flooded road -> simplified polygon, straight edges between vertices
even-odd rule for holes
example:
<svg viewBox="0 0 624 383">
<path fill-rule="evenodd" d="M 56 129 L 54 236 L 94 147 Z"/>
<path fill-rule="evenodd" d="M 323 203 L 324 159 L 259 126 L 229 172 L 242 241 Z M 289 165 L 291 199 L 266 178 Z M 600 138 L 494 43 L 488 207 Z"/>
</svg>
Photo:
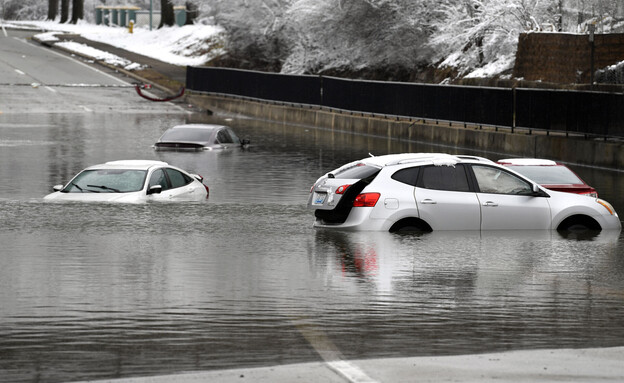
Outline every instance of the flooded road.
<svg viewBox="0 0 624 383">
<path fill-rule="evenodd" d="M 239 119 L 230 121 L 198 114 L 39 114 L 28 116 L 0 115 L 0 308 L 0 382 L 58 382 L 151 375 L 200 370 L 285 364 L 321 360 L 320 353 L 329 348 L 344 359 L 402 356 L 443 355 L 540 348 L 623 346 L 624 332 L 624 240 L 620 233 L 602 233 L 597 237 L 581 240 L 549 232 L 451 232 L 404 236 L 387 233 L 336 233 L 313 230 L 313 214 L 304 207 L 311 185 L 324 172 L 366 155 L 411 151 L 455 151 L 431 146 Z M 125 205 L 42 202 L 41 197 L 88 165 L 119 159 L 159 159 L 203 175 L 211 189 L 210 200 L 201 203 Z M 151 146 L 168 126 L 186 122 L 226 122 L 253 144 L 249 150 L 194 153 L 154 152 Z M 573 168 L 624 214 L 622 173 Z M 498 155 L 472 152 L 497 160 Z"/>
</svg>

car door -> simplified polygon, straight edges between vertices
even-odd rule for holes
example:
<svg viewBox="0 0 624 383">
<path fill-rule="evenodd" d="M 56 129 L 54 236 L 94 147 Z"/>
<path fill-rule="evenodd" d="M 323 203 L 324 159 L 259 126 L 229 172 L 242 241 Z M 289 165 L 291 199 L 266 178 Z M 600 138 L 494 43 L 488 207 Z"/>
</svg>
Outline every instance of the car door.
<svg viewBox="0 0 624 383">
<path fill-rule="evenodd" d="M 174 200 L 191 200 L 196 199 L 197 195 L 200 191 L 203 192 L 203 187 L 193 182 L 193 179 L 189 176 L 173 168 L 163 168 L 170 182 L 171 189 L 167 190 L 169 199 Z"/>
<path fill-rule="evenodd" d="M 481 230 L 529 230 L 550 229 L 552 220 L 550 206 L 547 197 L 533 195 L 531 183 L 501 168 L 484 165 L 472 165 L 472 170 L 475 177 L 478 189 L 477 195 L 481 210 Z"/>
<path fill-rule="evenodd" d="M 192 182 L 191 178 L 175 169 L 167 168 L 159 168 L 154 171 L 150 177 L 148 189 L 155 185 L 160 185 L 162 188 L 160 193 L 154 194 L 150 194 L 148 197 L 153 200 L 160 201 L 182 199 L 193 199 L 197 187 Z"/>
<path fill-rule="evenodd" d="M 170 194 L 168 191 L 171 187 L 168 179 L 165 173 L 163 167 L 155 170 L 151 173 L 147 189 L 149 193 L 150 188 L 157 185 L 161 185 L 161 192 L 147 195 L 148 200 L 167 200 L 170 198 Z"/>
<path fill-rule="evenodd" d="M 461 163 L 454 166 L 423 166 L 414 193 L 420 217 L 430 225 L 433 230 L 480 230 L 480 210 L 479 201 L 475 193 L 470 190 L 466 169 Z"/>
</svg>

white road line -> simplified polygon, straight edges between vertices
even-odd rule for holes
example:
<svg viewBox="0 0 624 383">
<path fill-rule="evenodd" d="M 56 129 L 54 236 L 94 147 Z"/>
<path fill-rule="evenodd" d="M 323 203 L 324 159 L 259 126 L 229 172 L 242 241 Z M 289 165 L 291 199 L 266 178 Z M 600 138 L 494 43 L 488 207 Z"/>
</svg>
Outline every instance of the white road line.
<svg viewBox="0 0 624 383">
<path fill-rule="evenodd" d="M 48 86 L 45 86 L 45 88 L 49 91 L 53 93 L 57 93 L 58 92 L 54 89 Z"/>
<path fill-rule="evenodd" d="M 25 75 L 25 72 L 22 71 L 18 69 L 14 69 L 15 71 L 16 72 L 21 75 Z"/>
<path fill-rule="evenodd" d="M 325 333 L 321 331 L 312 324 L 302 323 L 297 320 L 293 320 L 296 327 L 302 335 L 321 357 L 325 362 L 328 367 L 346 379 L 351 383 L 379 383 L 370 377 L 356 365 L 343 359 L 342 355 L 333 342 L 327 337 Z"/>
<path fill-rule="evenodd" d="M 92 112 L 93 110 L 89 108 L 88 107 L 83 105 L 79 105 L 79 107 L 80 107 L 87 112 Z"/>
<path fill-rule="evenodd" d="M 8 34 L 7 33 L 4 25 L 2 25 L 2 30 L 5 37 L 8 37 Z"/>
</svg>

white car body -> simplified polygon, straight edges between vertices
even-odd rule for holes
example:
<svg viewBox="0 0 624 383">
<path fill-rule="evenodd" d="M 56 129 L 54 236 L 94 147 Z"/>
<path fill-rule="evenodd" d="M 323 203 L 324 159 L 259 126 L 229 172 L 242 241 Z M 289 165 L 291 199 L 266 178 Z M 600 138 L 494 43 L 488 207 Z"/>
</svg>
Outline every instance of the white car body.
<svg viewBox="0 0 624 383">
<path fill-rule="evenodd" d="M 548 190 L 508 168 L 481 157 L 428 153 L 407 153 L 366 158 L 343 166 L 320 177 L 312 188 L 307 206 L 315 211 L 314 227 L 353 230 L 396 231 L 416 228 L 423 231 L 450 230 L 503 230 L 570 229 L 584 227 L 591 230 L 619 230 L 621 225 L 618 215 L 607 201 L 574 194 Z M 367 205 L 367 198 L 374 198 L 378 195 L 376 202 Z"/>
<path fill-rule="evenodd" d="M 67 185 L 56 185 L 53 193 L 46 195 L 43 200 L 50 201 L 114 202 L 135 203 L 154 201 L 200 201 L 208 198 L 209 192 L 208 188 L 203 182 L 201 176 L 189 173 L 181 169 L 160 161 L 138 160 L 125 160 L 121 161 L 114 161 L 88 167 L 75 176 Z M 84 183 L 80 180 L 94 179 L 98 178 L 87 178 L 91 174 L 101 174 L 100 180 L 107 180 L 108 185 L 103 182 L 93 185 L 88 182 Z M 131 184 L 126 190 L 118 185 Z M 127 174 L 122 181 L 120 174 Z M 107 174 L 112 176 L 107 178 Z"/>
</svg>

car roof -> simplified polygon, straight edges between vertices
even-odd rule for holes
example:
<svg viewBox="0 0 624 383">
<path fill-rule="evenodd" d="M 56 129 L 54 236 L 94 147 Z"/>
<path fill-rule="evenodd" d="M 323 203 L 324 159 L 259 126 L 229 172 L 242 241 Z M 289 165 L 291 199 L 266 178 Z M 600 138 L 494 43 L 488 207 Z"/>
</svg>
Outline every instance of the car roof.
<svg viewBox="0 0 624 383">
<path fill-rule="evenodd" d="M 403 153 L 399 154 L 393 154 L 377 156 L 372 156 L 366 158 L 348 163 L 326 174 L 338 174 L 350 168 L 364 164 L 381 168 L 388 166 L 394 166 L 410 164 L 419 165 L 426 165 L 430 164 L 440 166 L 446 165 L 453 166 L 458 163 L 467 162 L 487 163 L 497 165 L 492 161 L 483 157 L 463 155 L 452 155 L 444 153 Z"/>
<path fill-rule="evenodd" d="M 367 164 L 376 165 L 381 167 L 385 166 L 400 165 L 410 163 L 416 163 L 440 165 L 453 165 L 464 162 L 482 162 L 494 164 L 494 162 L 483 157 L 462 155 L 452 155 L 444 153 L 404 153 L 400 154 L 394 154 L 378 156 L 372 156 L 358 161 Z"/>
<path fill-rule="evenodd" d="M 549 166 L 562 165 L 552 160 L 533 158 L 510 158 L 508 159 L 503 159 L 496 161 L 499 163 L 508 165 L 529 166 Z"/>
<path fill-rule="evenodd" d="M 86 168 L 90 170 L 97 169 L 129 169 L 146 170 L 152 167 L 157 166 L 169 166 L 168 163 L 162 161 L 146 160 L 119 160 L 115 161 L 110 161 L 103 164 L 94 165 Z"/>
<path fill-rule="evenodd" d="M 227 128 L 227 127 L 223 125 L 213 124 L 185 124 L 181 125 L 176 125 L 169 129 L 196 129 L 213 130 L 223 128 Z"/>
</svg>

